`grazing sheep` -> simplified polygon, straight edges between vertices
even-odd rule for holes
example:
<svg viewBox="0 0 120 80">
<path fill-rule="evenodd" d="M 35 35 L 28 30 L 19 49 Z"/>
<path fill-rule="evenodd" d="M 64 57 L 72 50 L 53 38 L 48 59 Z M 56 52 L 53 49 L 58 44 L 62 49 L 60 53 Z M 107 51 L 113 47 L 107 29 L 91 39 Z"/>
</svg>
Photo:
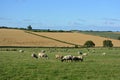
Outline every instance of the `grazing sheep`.
<svg viewBox="0 0 120 80">
<path fill-rule="evenodd" d="M 107 54 L 105 52 L 101 54 L 104 56 Z"/>
<path fill-rule="evenodd" d="M 39 57 L 37 55 L 33 53 L 31 56 L 32 57 L 37 59 Z"/>
<path fill-rule="evenodd" d="M 78 51 L 78 54 L 82 55 L 83 53 L 80 51 Z"/>
<path fill-rule="evenodd" d="M 66 61 L 72 61 L 72 55 L 68 55 L 64 56 L 61 60 L 61 62 Z"/>
<path fill-rule="evenodd" d="M 88 53 L 84 53 L 81 55 L 86 56 L 88 55 Z"/>
<path fill-rule="evenodd" d="M 73 56 L 72 59 L 74 61 L 81 61 L 82 62 L 83 61 L 83 57 L 81 56 Z"/>
<path fill-rule="evenodd" d="M 77 56 L 78 59 L 81 60 L 82 63 L 84 57 L 83 56 L 82 54 L 81 56 Z"/>
<path fill-rule="evenodd" d="M 38 58 L 43 58 L 41 57 L 48 59 L 48 55 L 44 53 L 39 53 L 38 56 Z"/>
<path fill-rule="evenodd" d="M 20 53 L 23 53 L 25 51 L 23 50 L 19 50 Z"/>
<path fill-rule="evenodd" d="M 45 53 L 45 50 L 41 50 L 41 53 Z"/>
<path fill-rule="evenodd" d="M 62 59 L 64 57 L 61 55 L 57 55 L 59 54 L 55 55 L 55 58 L 58 59 Z"/>
</svg>

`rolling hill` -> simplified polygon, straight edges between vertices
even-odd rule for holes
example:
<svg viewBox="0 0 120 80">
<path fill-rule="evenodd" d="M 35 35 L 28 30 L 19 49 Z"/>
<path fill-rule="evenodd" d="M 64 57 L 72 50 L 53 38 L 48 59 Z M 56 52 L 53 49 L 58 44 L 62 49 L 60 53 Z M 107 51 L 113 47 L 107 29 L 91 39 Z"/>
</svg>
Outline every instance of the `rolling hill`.
<svg viewBox="0 0 120 80">
<path fill-rule="evenodd" d="M 97 46 L 102 46 L 103 44 L 103 40 L 110 39 L 108 40 L 112 40 L 113 44 L 115 47 L 119 47 L 120 45 L 120 41 L 118 40 L 106 38 L 101 37 L 97 36 L 90 35 L 81 33 L 63 32 L 62 33 L 58 32 L 35 32 L 25 33 L 27 32 L 23 30 L 11 29 L 0 29 L 0 46 L 33 46 L 48 47 L 71 47 L 75 45 L 82 45 L 88 40 L 92 40 L 96 45 Z"/>
</svg>

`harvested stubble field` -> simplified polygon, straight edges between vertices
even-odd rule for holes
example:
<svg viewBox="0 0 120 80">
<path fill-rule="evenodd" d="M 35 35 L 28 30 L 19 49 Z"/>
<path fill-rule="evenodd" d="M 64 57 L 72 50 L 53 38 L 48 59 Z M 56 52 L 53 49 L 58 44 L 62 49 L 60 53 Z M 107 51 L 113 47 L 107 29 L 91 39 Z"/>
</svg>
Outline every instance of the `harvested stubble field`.
<svg viewBox="0 0 120 80">
<path fill-rule="evenodd" d="M 87 40 L 92 40 L 95 44 L 97 46 L 103 46 L 103 41 L 107 39 L 109 38 L 105 38 L 97 36 L 90 35 L 79 33 L 69 33 L 61 32 L 63 33 L 55 32 L 57 33 L 53 32 L 30 32 L 38 35 L 35 35 L 27 33 L 23 30 L 7 29 L 0 29 L 0 46 L 33 46 L 48 47 L 71 47 L 75 45 L 72 45 L 72 44 L 83 45 Z M 112 42 L 115 47 L 119 47 L 120 45 L 120 41 L 118 40 L 112 39 L 108 39 L 111 40 L 112 40 Z M 45 36 L 45 37 L 37 36 L 40 35 Z M 50 37 L 48 38 L 44 38 L 46 37 Z M 51 39 L 49 38 L 54 38 L 52 39 Z M 52 40 L 54 39 L 55 39 L 56 40 Z M 55 41 L 58 40 L 60 41 Z M 73 43 L 71 44 L 68 43 Z"/>
<path fill-rule="evenodd" d="M 120 48 L 89 48 L 89 52 L 88 56 L 85 57 L 83 62 L 61 62 L 60 60 L 56 60 L 55 58 L 55 54 L 68 55 L 78 55 L 77 52 L 80 51 L 84 52 L 88 52 L 88 49 L 84 48 L 0 48 L 0 80 L 120 80 Z M 49 57 L 49 59 L 35 59 L 31 57 L 31 55 L 34 51 L 37 55 L 41 50 L 45 50 Z M 22 53 L 19 52 L 21 49 L 25 51 Z M 104 51 L 106 54 L 104 57 L 102 54 Z"/>
<path fill-rule="evenodd" d="M 76 44 L 80 45 L 84 45 L 84 43 L 88 40 L 92 40 L 95 44 L 97 46 L 103 46 L 103 42 L 104 40 L 108 40 L 108 39 L 108 38 L 101 37 L 97 36 L 90 35 L 79 33 L 54 33 L 46 32 L 44 33 L 35 33 L 38 34 L 43 35 L 49 37 L 64 41 Z M 120 46 L 120 41 L 118 40 L 113 39 L 109 39 L 110 40 L 112 41 L 113 45 L 117 47 Z"/>
<path fill-rule="evenodd" d="M 33 35 L 25 32 L 26 31 L 21 30 L 7 29 L 0 29 L 0 46 L 35 46 L 50 47 L 54 47 L 58 46 L 56 47 L 61 46 L 59 47 L 63 46 L 61 47 L 68 46 L 72 46 L 68 44 L 67 44 L 52 40 L 48 39 L 38 36 Z"/>
</svg>

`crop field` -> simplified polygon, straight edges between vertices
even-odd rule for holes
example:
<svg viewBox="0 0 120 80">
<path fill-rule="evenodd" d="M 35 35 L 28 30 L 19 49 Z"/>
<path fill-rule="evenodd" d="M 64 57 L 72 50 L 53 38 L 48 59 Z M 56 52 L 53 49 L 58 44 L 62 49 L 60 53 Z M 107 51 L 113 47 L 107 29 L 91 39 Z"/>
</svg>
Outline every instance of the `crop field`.
<svg viewBox="0 0 120 80">
<path fill-rule="evenodd" d="M 120 80 L 120 48 L 4 48 L 0 48 L 0 80 Z M 68 54 L 73 55 L 79 55 L 78 52 L 78 51 L 87 52 L 89 52 L 87 56 L 85 57 L 83 62 L 62 62 L 59 60 L 55 59 L 55 54 L 68 55 Z M 31 55 L 33 52 L 37 54 L 42 50 L 45 50 L 47 55 L 49 56 L 49 59 L 35 59 L 31 57 Z M 23 54 L 19 52 L 20 49 L 24 50 Z M 102 53 L 104 52 L 107 54 L 103 56 Z"/>
<path fill-rule="evenodd" d="M 112 41 L 114 46 L 118 47 L 119 45 L 120 47 L 120 40 L 118 40 L 107 38 L 97 36 L 82 34 L 84 33 L 53 33 L 47 32 L 49 33 L 46 32 L 44 33 L 35 33 L 38 34 L 43 35 L 49 37 L 64 41 L 76 44 L 80 45 L 84 45 L 84 43 L 88 40 L 92 40 L 95 44 L 97 46 L 103 46 L 103 42 L 104 40 L 108 40 L 108 39 Z"/>
<path fill-rule="evenodd" d="M 0 29 L 0 46 L 40 46 L 45 47 L 43 46 L 47 47 L 45 46 L 50 47 L 57 47 L 55 46 L 59 47 L 57 46 L 61 47 L 62 45 L 62 47 L 67 46 L 71 46 L 71 45 L 63 43 L 61 43 L 57 41 L 52 40 L 37 36 L 31 34 L 25 33 L 26 32 L 22 30 L 10 29 Z"/>
<path fill-rule="evenodd" d="M 92 40 L 95 44 L 96 48 L 98 46 L 103 46 L 103 41 L 108 39 L 111 40 L 115 48 L 116 47 L 120 47 L 120 40 L 118 40 L 107 38 L 96 36 L 80 33 L 66 32 L 68 33 L 64 32 L 60 33 L 61 32 L 31 32 L 27 33 L 29 32 L 23 30 L 9 29 L 0 29 L 0 46 L 32 46 L 47 47 L 74 47 L 76 45 L 84 45 L 84 43 L 88 40 Z M 33 34 L 30 34 L 31 33 Z"/>
</svg>

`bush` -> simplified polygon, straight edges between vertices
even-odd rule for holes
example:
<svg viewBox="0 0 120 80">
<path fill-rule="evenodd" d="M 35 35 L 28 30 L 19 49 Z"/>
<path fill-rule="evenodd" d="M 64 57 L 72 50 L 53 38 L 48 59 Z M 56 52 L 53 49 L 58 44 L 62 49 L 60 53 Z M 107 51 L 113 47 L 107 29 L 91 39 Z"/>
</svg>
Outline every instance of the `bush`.
<svg viewBox="0 0 120 80">
<path fill-rule="evenodd" d="M 112 41 L 110 40 L 104 40 L 103 43 L 103 47 L 113 47 Z"/>
<path fill-rule="evenodd" d="M 120 36 L 119 35 L 118 40 L 120 40 Z"/>
<path fill-rule="evenodd" d="M 95 47 L 95 45 L 93 41 L 89 40 L 85 42 L 84 46 L 87 47 Z"/>
</svg>

